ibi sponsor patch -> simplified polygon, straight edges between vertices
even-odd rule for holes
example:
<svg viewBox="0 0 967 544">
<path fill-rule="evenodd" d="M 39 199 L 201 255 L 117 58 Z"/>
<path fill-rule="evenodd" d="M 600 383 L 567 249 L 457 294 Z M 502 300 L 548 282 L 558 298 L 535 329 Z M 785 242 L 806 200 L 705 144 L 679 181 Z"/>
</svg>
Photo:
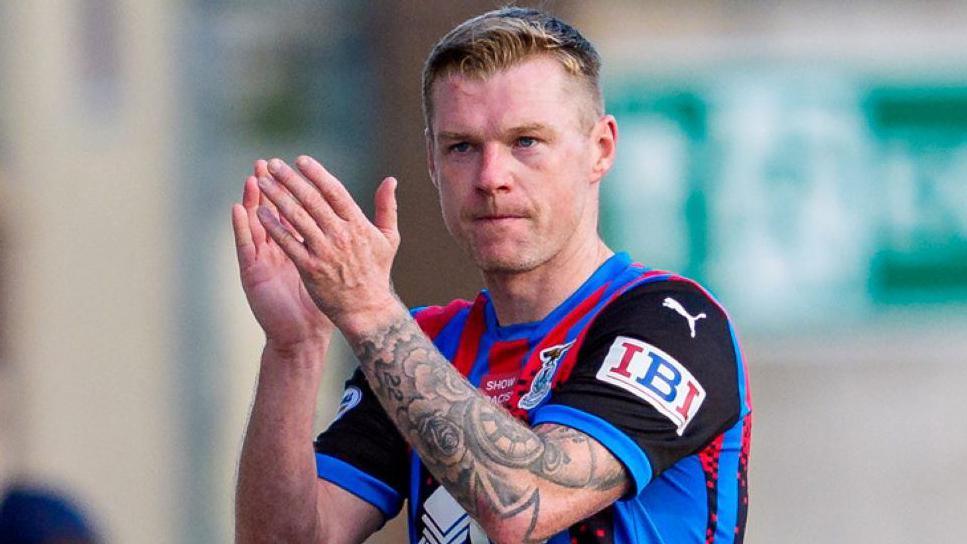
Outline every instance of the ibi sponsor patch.
<svg viewBox="0 0 967 544">
<path fill-rule="evenodd" d="M 700 407 L 706 396 L 705 390 L 686 368 L 674 358 L 662 350 L 643 341 L 622 336 L 617 336 L 596 376 L 599 380 L 621 388 L 646 401 L 675 423 L 677 434 L 681 435 Z"/>
</svg>

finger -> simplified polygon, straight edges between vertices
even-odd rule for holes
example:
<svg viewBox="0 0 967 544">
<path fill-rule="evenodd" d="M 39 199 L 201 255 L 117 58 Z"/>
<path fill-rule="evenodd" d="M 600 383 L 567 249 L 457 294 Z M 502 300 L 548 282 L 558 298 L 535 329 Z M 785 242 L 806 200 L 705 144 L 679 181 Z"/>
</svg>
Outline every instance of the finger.
<svg viewBox="0 0 967 544">
<path fill-rule="evenodd" d="M 276 207 L 259 189 L 258 205 L 267 207 L 274 216 L 301 242 L 302 238 L 288 220 L 280 216 Z M 264 229 L 255 216 L 255 207 L 252 211 L 251 221 L 257 224 L 261 240 L 266 243 L 271 243 L 272 239 L 266 235 Z M 265 161 L 262 161 L 263 167 L 257 170 L 267 172 L 264 167 Z M 257 180 L 255 185 L 258 189 Z M 253 229 L 257 228 L 253 224 Z"/>
<path fill-rule="evenodd" d="M 253 170 L 256 180 L 263 177 L 270 177 L 268 170 L 268 161 L 261 159 L 254 161 Z M 278 212 L 273 203 L 267 199 L 264 194 L 260 194 L 259 205 L 266 206 L 278 217 Z"/>
<path fill-rule="evenodd" d="M 312 182 L 335 213 L 344 220 L 365 219 L 363 212 L 342 183 L 330 173 L 316 160 L 306 155 L 302 155 L 296 159 L 296 165 L 308 180 Z"/>
<path fill-rule="evenodd" d="M 308 251 L 304 245 L 287 229 L 283 226 L 279 220 L 268 207 L 263 206 L 259 206 L 257 213 L 257 217 L 262 224 L 269 236 L 297 266 L 305 263 L 308 257 Z"/>
<path fill-rule="evenodd" d="M 328 230 L 336 226 L 337 216 L 315 186 L 307 181 L 302 176 L 279 159 L 271 159 L 268 166 L 273 178 L 281 184 L 302 206 L 323 230 Z"/>
<path fill-rule="evenodd" d="M 263 198 L 257 184 L 256 178 L 250 175 L 246 180 L 244 185 L 243 194 L 242 205 L 247 215 L 247 223 L 250 228 L 251 239 L 255 247 L 256 251 L 265 244 L 267 238 L 263 227 L 256 217 L 256 209 Z"/>
<path fill-rule="evenodd" d="M 304 242 L 304 239 L 295 228 L 284 216 L 279 216 L 277 213 L 277 216 L 284 227 L 288 229 L 296 238 L 300 243 Z"/>
<path fill-rule="evenodd" d="M 292 237 L 301 243 L 302 240 L 319 240 L 321 236 L 320 228 L 313 217 L 304 209 L 303 205 L 299 202 L 282 186 L 271 178 L 262 177 L 258 181 L 259 187 L 268 200 L 275 204 L 275 207 L 278 211 L 278 216 L 267 206 L 259 206 L 260 213 L 264 209 L 266 213 L 272 215 L 275 222 Z M 294 230 L 290 230 L 281 222 L 280 218 L 286 219 Z M 271 236 L 275 243 L 279 241 L 278 236 Z"/>
<path fill-rule="evenodd" d="M 284 218 L 279 217 L 278 212 L 274 204 L 263 195 L 260 195 L 259 205 L 267 206 L 281 222 L 285 227 L 289 229 L 296 238 L 302 241 L 301 237 L 295 231 L 291 224 Z M 261 159 L 257 159 L 253 165 L 253 171 L 256 178 L 265 177 L 269 177 L 270 175 L 268 171 L 268 161 Z M 266 239 L 271 242 L 271 237 Z"/>
<path fill-rule="evenodd" d="M 243 186 L 242 203 L 243 207 L 248 208 L 252 208 L 258 205 L 259 191 L 255 182 L 256 178 L 251 175 L 247 177 Z"/>
<path fill-rule="evenodd" d="M 261 204 L 269 207 L 280 220 L 283 225 L 291 231 L 295 237 L 301 241 L 303 240 L 288 221 L 284 217 L 280 217 L 277 210 L 274 205 L 267 199 L 263 195 L 261 199 Z M 263 159 L 259 159 L 254 162 L 253 168 L 256 178 L 263 177 L 270 177 L 270 174 L 268 170 L 268 161 Z"/>
<path fill-rule="evenodd" d="M 398 208 L 396 196 L 396 190 L 398 183 L 396 179 L 392 177 L 387 177 L 382 181 L 375 194 L 374 204 L 375 204 L 374 222 L 375 226 L 389 238 L 395 241 L 398 237 L 398 228 L 397 224 L 398 216 Z"/>
<path fill-rule="evenodd" d="M 237 258 L 241 267 L 245 267 L 256 258 L 256 249 L 253 240 L 247 212 L 244 206 L 240 204 L 233 204 L 231 215 L 235 243 L 237 252 Z"/>
<path fill-rule="evenodd" d="M 259 159 L 254 162 L 253 167 L 253 173 L 256 178 L 260 177 L 264 177 L 269 175 L 267 167 L 267 161 L 263 159 Z"/>
</svg>

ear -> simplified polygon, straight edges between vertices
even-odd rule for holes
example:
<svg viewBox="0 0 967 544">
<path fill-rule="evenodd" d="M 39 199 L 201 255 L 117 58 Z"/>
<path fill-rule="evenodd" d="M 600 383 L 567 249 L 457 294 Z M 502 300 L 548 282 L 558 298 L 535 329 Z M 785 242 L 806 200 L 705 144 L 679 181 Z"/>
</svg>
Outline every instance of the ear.
<svg viewBox="0 0 967 544">
<path fill-rule="evenodd" d="M 424 131 L 426 151 L 428 171 L 431 181 L 436 188 L 439 189 L 436 176 L 436 169 L 434 151 L 435 153 L 435 147 L 432 134 L 427 127 Z"/>
<path fill-rule="evenodd" d="M 591 178 L 592 182 L 599 182 L 612 167 L 615 159 L 618 136 L 618 132 L 616 120 L 613 115 L 608 114 L 601 117 L 594 126 L 590 136 L 593 148 Z"/>
</svg>

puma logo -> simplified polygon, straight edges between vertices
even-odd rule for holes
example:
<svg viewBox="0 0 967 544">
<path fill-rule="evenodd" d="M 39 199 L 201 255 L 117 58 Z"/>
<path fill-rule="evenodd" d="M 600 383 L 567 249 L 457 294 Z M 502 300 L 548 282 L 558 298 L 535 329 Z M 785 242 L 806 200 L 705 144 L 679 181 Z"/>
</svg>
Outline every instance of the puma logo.
<svg viewBox="0 0 967 544">
<path fill-rule="evenodd" d="M 671 309 L 682 316 L 688 321 L 691 337 L 695 338 L 696 335 L 695 324 L 697 320 L 707 317 L 705 313 L 703 312 L 695 316 L 691 316 L 679 302 L 672 298 L 668 297 L 663 300 L 663 306 Z"/>
</svg>

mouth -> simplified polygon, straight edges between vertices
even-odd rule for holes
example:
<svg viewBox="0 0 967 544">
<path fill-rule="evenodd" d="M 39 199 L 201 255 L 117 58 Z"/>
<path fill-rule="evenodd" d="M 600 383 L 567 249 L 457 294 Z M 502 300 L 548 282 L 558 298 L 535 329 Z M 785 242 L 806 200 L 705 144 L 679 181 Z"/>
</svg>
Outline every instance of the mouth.
<svg viewBox="0 0 967 544">
<path fill-rule="evenodd" d="M 523 219 L 526 217 L 522 215 L 510 214 L 493 214 L 480 216 L 474 218 L 475 221 L 496 221 L 516 219 Z"/>
<path fill-rule="evenodd" d="M 510 214 L 494 214 L 490 215 L 486 215 L 476 217 L 472 220 L 474 224 L 483 226 L 500 227 L 506 225 L 510 225 L 518 221 L 526 219 L 526 217 L 522 215 Z"/>
</svg>

